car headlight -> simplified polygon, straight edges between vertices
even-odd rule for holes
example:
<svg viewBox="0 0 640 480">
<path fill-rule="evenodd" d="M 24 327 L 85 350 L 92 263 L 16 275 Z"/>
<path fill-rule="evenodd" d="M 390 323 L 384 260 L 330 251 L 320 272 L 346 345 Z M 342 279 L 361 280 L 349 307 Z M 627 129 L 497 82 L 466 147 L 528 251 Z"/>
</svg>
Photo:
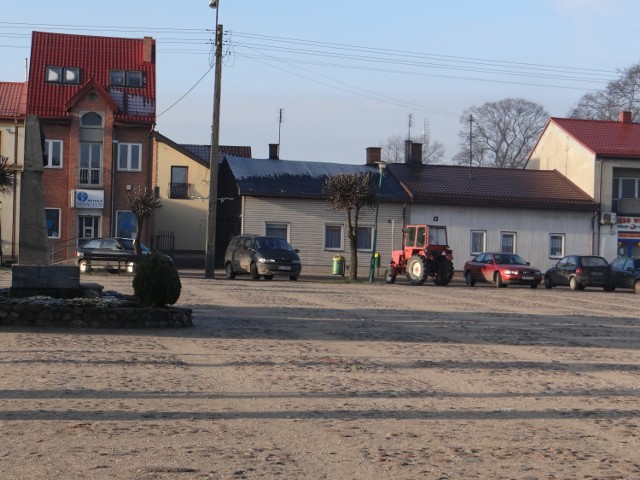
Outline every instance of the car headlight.
<svg viewBox="0 0 640 480">
<path fill-rule="evenodd" d="M 258 262 L 263 263 L 273 263 L 276 261 L 273 259 L 261 257 L 260 256 L 257 260 Z"/>
<path fill-rule="evenodd" d="M 539 270 L 534 270 L 534 275 L 540 275 L 543 273 Z"/>
<path fill-rule="evenodd" d="M 508 269 L 503 272 L 507 275 L 511 275 L 517 273 Z"/>
<path fill-rule="evenodd" d="M 291 261 L 293 262 L 291 263 L 296 264 L 301 264 L 301 261 L 299 259 L 295 259 Z"/>
</svg>

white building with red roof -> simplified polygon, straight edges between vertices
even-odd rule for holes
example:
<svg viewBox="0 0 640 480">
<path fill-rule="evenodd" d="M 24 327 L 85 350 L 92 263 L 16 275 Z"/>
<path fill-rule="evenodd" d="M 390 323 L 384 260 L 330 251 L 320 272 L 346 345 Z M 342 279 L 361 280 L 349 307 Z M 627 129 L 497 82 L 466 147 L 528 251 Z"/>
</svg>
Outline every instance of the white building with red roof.
<svg viewBox="0 0 640 480">
<path fill-rule="evenodd" d="M 555 118 L 550 119 L 529 157 L 526 168 L 536 170 L 557 170 L 594 198 L 599 207 L 598 215 L 593 220 L 593 252 L 611 260 L 618 256 L 631 256 L 640 257 L 640 124 L 632 122 L 631 112 L 621 112 L 618 121 L 607 121 Z"/>
</svg>

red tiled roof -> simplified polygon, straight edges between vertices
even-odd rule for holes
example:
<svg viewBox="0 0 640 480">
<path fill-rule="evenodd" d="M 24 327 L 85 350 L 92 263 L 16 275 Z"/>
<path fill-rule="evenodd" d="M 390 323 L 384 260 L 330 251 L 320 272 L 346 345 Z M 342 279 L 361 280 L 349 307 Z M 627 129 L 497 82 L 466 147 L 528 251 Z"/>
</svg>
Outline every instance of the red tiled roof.
<svg viewBox="0 0 640 480">
<path fill-rule="evenodd" d="M 107 91 L 117 106 L 116 120 L 155 123 L 156 89 L 155 50 L 155 40 L 147 37 L 143 39 L 104 37 L 38 32 L 33 31 L 29 78 L 29 93 L 27 107 L 27 113 L 50 118 L 62 118 L 67 116 L 68 103 L 87 83 L 94 81 Z M 75 67 L 80 68 L 80 84 L 59 84 L 45 83 L 46 66 Z M 143 86 L 138 88 L 109 86 L 109 73 L 112 69 L 143 72 Z M 150 60 L 145 62 L 145 48 Z"/>
<path fill-rule="evenodd" d="M 27 82 L 0 82 L 0 117 L 5 118 L 10 118 L 23 117 L 26 111 Z"/>
<path fill-rule="evenodd" d="M 387 169 L 399 181 L 414 202 L 477 206 L 580 210 L 595 211 L 597 206 L 593 199 L 568 179 L 556 170 L 551 171 L 435 165 L 390 164 Z"/>
<path fill-rule="evenodd" d="M 611 157 L 631 158 L 640 156 L 640 123 L 624 123 L 620 121 L 608 121 L 554 118 L 549 121 L 556 124 L 592 152 L 596 155 Z"/>
</svg>

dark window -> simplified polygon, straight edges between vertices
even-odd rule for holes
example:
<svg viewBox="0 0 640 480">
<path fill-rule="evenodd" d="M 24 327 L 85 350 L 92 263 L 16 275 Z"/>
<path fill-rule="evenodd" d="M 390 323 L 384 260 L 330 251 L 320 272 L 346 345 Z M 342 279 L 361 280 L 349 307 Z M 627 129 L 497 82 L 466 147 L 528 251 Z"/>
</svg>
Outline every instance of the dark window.
<svg viewBox="0 0 640 480">
<path fill-rule="evenodd" d="M 47 232 L 48 238 L 60 238 L 60 209 L 54 209 L 46 208 L 45 213 Z"/>
<path fill-rule="evenodd" d="M 176 199 L 185 199 L 189 198 L 188 169 L 188 167 L 178 166 L 171 166 L 171 174 L 169 198 Z"/>
</svg>

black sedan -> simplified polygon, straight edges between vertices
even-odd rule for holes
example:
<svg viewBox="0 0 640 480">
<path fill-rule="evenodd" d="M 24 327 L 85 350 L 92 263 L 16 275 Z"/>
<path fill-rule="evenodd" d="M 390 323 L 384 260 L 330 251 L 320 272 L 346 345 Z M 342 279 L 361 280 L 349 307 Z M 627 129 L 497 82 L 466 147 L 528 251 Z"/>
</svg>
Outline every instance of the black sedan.
<svg viewBox="0 0 640 480">
<path fill-rule="evenodd" d="M 611 262 L 611 268 L 613 279 L 613 288 L 626 288 L 633 289 L 635 293 L 640 294 L 640 258 L 636 258 L 622 257 L 623 258 L 618 258 Z"/>
<path fill-rule="evenodd" d="M 582 290 L 586 287 L 600 287 L 608 291 L 613 289 L 611 271 L 607 260 L 602 257 L 590 255 L 568 255 L 557 262 L 555 266 L 546 271 L 544 277 L 544 284 L 547 289 L 557 286 L 569 286 L 571 290 Z"/>
<path fill-rule="evenodd" d="M 76 263 L 82 273 L 89 272 L 91 269 L 100 268 L 113 271 L 124 270 L 128 273 L 134 273 L 136 264 L 141 259 L 135 255 L 133 244 L 134 240 L 130 238 L 114 237 L 108 238 L 95 238 L 91 239 L 86 242 L 76 250 Z M 140 245 L 142 255 L 145 256 L 152 252 L 148 247 L 141 243 Z M 163 254 L 163 258 L 169 263 L 173 263 L 171 257 Z"/>
</svg>

